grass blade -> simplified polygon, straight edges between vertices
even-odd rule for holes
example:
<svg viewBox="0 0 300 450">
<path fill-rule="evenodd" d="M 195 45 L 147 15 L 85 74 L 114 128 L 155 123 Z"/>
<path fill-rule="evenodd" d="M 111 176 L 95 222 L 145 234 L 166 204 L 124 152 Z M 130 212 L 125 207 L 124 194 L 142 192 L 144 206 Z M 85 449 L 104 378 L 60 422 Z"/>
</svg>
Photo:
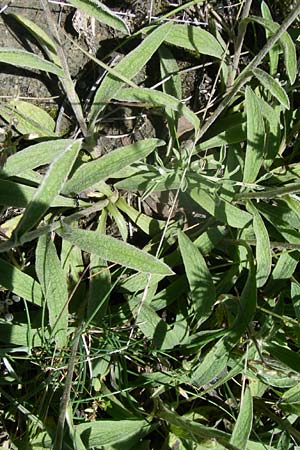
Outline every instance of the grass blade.
<svg viewBox="0 0 300 450">
<path fill-rule="evenodd" d="M 130 79 L 136 76 L 156 51 L 170 32 L 172 28 L 173 23 L 166 23 L 156 29 L 148 36 L 143 41 L 143 42 L 123 58 L 121 62 L 114 67 L 116 71 Z M 117 94 L 122 87 L 124 82 L 109 74 L 107 74 L 96 92 L 91 109 L 90 120 L 90 124 L 93 125 L 99 114 L 106 106 L 112 97 Z"/>
<path fill-rule="evenodd" d="M 216 298 L 216 293 L 214 284 L 212 278 L 205 261 L 201 253 L 193 243 L 181 230 L 178 234 L 179 247 L 183 260 L 186 274 L 189 283 L 195 314 L 195 319 L 199 325 L 202 323 L 211 315 Z"/>
<path fill-rule="evenodd" d="M 68 316 L 68 309 L 65 307 L 68 300 L 68 291 L 66 278 L 59 259 L 57 255 L 55 246 L 48 233 L 39 238 L 36 253 L 36 272 L 44 293 L 49 314 L 49 320 L 51 329 L 51 333 L 54 338 L 56 343 L 59 348 L 63 348 L 67 344 Z"/>
<path fill-rule="evenodd" d="M 71 4 L 85 12 L 87 14 L 96 19 L 100 22 L 105 24 L 109 26 L 126 34 L 129 34 L 129 30 L 127 24 L 119 17 L 115 14 L 111 10 L 98 0 L 70 0 Z"/>
<path fill-rule="evenodd" d="M 35 193 L 30 203 L 25 211 L 22 219 L 19 223 L 15 231 L 15 236 L 20 236 L 30 229 L 35 226 L 49 208 L 55 197 L 59 194 L 71 170 L 75 160 L 77 157 L 81 144 L 81 140 L 73 142 L 71 145 L 69 145 L 58 155 L 50 166 L 41 184 Z"/>
<path fill-rule="evenodd" d="M 244 173 L 243 178 L 243 182 L 247 183 L 251 183 L 255 181 L 259 172 L 263 158 L 265 135 L 265 131 L 263 118 L 260 106 L 255 94 L 249 86 L 246 86 L 245 101 L 247 116 L 247 146 L 246 151 Z"/>
<path fill-rule="evenodd" d="M 63 238 L 75 245 L 79 246 L 84 251 L 97 255 L 107 261 L 111 261 L 116 263 L 142 272 L 155 274 L 168 275 L 172 275 L 173 273 L 171 269 L 165 264 L 153 256 L 131 245 L 118 240 L 112 237 L 97 232 L 78 229 L 64 225 L 57 233 Z"/>
<path fill-rule="evenodd" d="M 47 72 L 52 73 L 60 77 L 64 75 L 63 69 L 55 64 L 52 63 L 30 52 L 24 50 L 9 48 L 0 48 L 0 62 L 8 64 L 15 66 L 28 68 L 31 69 L 36 69 Z"/>
<path fill-rule="evenodd" d="M 140 159 L 144 158 L 158 147 L 164 144 L 163 141 L 156 139 L 145 139 L 124 147 L 115 150 L 93 161 L 88 162 L 77 169 L 71 179 L 66 184 L 63 190 L 64 194 L 80 192 L 107 178 L 112 177 L 114 173 Z"/>
</svg>

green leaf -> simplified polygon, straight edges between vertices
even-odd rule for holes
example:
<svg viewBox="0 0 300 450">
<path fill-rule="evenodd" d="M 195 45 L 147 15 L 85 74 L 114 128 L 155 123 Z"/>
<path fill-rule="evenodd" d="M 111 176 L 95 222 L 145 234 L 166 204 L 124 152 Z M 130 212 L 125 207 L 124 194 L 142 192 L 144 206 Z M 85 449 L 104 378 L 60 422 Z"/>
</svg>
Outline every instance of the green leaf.
<svg viewBox="0 0 300 450">
<path fill-rule="evenodd" d="M 74 141 L 70 139 L 60 139 L 54 140 L 44 141 L 28 147 L 8 157 L 3 168 L 1 169 L 0 174 L 1 177 L 6 176 L 12 176 L 23 175 L 27 170 L 36 168 L 49 163 L 67 147 L 71 145 Z"/>
<path fill-rule="evenodd" d="M 116 172 L 122 168 L 129 165 L 138 160 L 144 158 L 149 154 L 154 151 L 156 147 L 164 145 L 163 141 L 156 139 L 145 139 L 124 147 L 119 148 L 95 160 L 85 163 L 77 169 L 71 179 L 66 184 L 63 190 L 64 194 L 80 192 L 107 178 L 112 177 L 114 172 Z"/>
<path fill-rule="evenodd" d="M 251 215 L 245 211 L 242 210 L 220 197 L 215 190 L 216 187 L 214 183 L 208 181 L 199 175 L 195 178 L 189 177 L 189 186 L 187 191 L 191 198 L 210 214 L 217 219 L 235 228 L 244 228 L 251 219 Z"/>
<path fill-rule="evenodd" d="M 52 73 L 60 77 L 64 77 L 64 72 L 62 68 L 30 52 L 24 50 L 9 48 L 0 48 L 0 62 L 10 64 L 14 66 L 30 68 L 31 69 L 38 69 L 47 72 Z"/>
<path fill-rule="evenodd" d="M 205 321 L 211 314 L 213 310 L 213 306 L 216 300 L 216 292 L 212 277 L 208 269 L 204 258 L 199 250 L 187 236 L 183 232 L 179 231 L 178 234 L 178 239 L 179 247 L 183 260 L 186 275 L 189 283 L 193 305 L 195 312 L 195 319 L 199 325 Z"/>
<path fill-rule="evenodd" d="M 51 60 L 58 66 L 60 66 L 60 61 L 57 55 L 57 51 L 55 43 L 43 29 L 35 23 L 23 16 L 13 13 L 8 16 L 12 17 L 24 26 L 37 40 L 46 52 Z"/>
<path fill-rule="evenodd" d="M 0 180 L 0 205 L 12 207 L 26 207 L 32 200 L 36 194 L 37 189 L 32 187 L 6 180 Z M 76 203 L 74 199 L 69 198 L 65 198 L 61 196 L 56 196 L 51 203 L 50 207 L 75 207 Z"/>
<path fill-rule="evenodd" d="M 39 238 L 36 250 L 36 272 L 39 280 L 42 287 L 49 314 L 49 320 L 51 329 L 51 333 L 54 338 L 56 343 L 59 348 L 63 348 L 67 343 L 68 317 L 68 308 L 66 307 L 68 300 L 68 289 L 65 275 L 59 259 L 57 255 L 55 246 L 49 234 L 45 234 Z"/>
<path fill-rule="evenodd" d="M 263 119 L 260 106 L 255 94 L 249 86 L 246 86 L 245 100 L 247 116 L 247 144 L 245 160 L 245 164 L 243 178 L 243 182 L 247 183 L 251 183 L 255 181 L 262 165 L 264 149 L 265 131 Z"/>
<path fill-rule="evenodd" d="M 278 81 L 266 72 L 258 68 L 257 68 L 253 70 L 253 73 L 260 82 L 265 88 L 265 89 L 269 90 L 272 95 L 281 103 L 284 108 L 288 109 L 290 108 L 290 104 L 289 99 L 287 94 Z"/>
<path fill-rule="evenodd" d="M 146 434 L 151 430 L 151 426 L 146 420 L 111 420 L 103 419 L 97 421 L 79 424 L 74 426 L 76 434 L 79 434 L 86 448 L 93 448 L 95 447 L 99 448 L 105 446 L 116 446 L 118 443 L 123 450 L 129 450 Z"/>
<path fill-rule="evenodd" d="M 223 57 L 223 51 L 222 47 L 213 35 L 202 29 L 198 27 L 192 25 L 184 24 L 174 24 L 172 29 L 172 33 L 169 33 L 165 38 L 165 42 L 199 53 L 216 57 L 220 59 Z"/>
<path fill-rule="evenodd" d="M 131 79 L 140 72 L 145 65 L 163 42 L 165 38 L 172 29 L 173 24 L 169 22 L 159 26 L 148 36 L 144 39 L 142 43 L 124 57 L 114 68 L 116 71 L 130 79 Z M 90 117 L 90 121 L 93 125 L 99 114 L 106 106 L 112 97 L 117 94 L 124 84 L 124 82 L 108 73 L 104 78 L 97 91 L 96 92 L 91 109 Z"/>
<path fill-rule="evenodd" d="M 295 81 L 297 74 L 297 58 L 295 45 L 291 37 L 288 32 L 284 32 L 279 40 L 279 42 L 282 48 L 284 55 L 285 66 L 286 68 L 290 83 L 293 84 Z M 271 20 L 265 19 L 261 17 L 253 16 L 252 15 L 251 20 L 252 20 L 266 28 L 273 34 L 277 32 L 280 27 L 281 26 Z"/>
<path fill-rule="evenodd" d="M 105 24 L 109 26 L 126 34 L 129 34 L 129 30 L 127 24 L 111 10 L 98 0 L 70 0 L 70 3 L 74 5 L 76 8 L 80 9 L 90 16 L 95 18 L 100 22 Z"/>
<path fill-rule="evenodd" d="M 6 289 L 23 298 L 37 305 L 41 306 L 42 302 L 43 296 L 40 284 L 34 279 L 30 276 L 20 270 L 16 267 L 10 264 L 6 261 L 0 258 L 0 285 Z"/>
<path fill-rule="evenodd" d="M 78 246 L 84 251 L 97 255 L 107 261 L 111 261 L 116 263 L 142 272 L 165 275 L 172 275 L 173 273 L 171 269 L 165 264 L 153 256 L 131 245 L 118 240 L 112 237 L 92 231 L 77 229 L 65 225 L 57 232 L 62 238 L 67 240 L 73 244 Z"/>
<path fill-rule="evenodd" d="M 238 143 L 245 141 L 247 137 L 246 128 L 246 124 L 244 120 L 237 124 L 235 120 L 227 126 L 225 130 L 210 138 L 202 142 L 196 146 L 196 151 L 198 152 L 202 150 L 205 150 L 217 147 L 220 147 L 224 145 L 228 145 Z"/>
<path fill-rule="evenodd" d="M 32 103 L 19 100 L 11 100 L 9 103 L 0 105 L 0 115 L 9 123 L 14 123 L 14 126 L 20 134 L 26 135 L 27 134 L 32 134 L 36 137 L 55 136 L 55 122 L 51 116 L 45 111 Z"/>
<path fill-rule="evenodd" d="M 162 92 L 151 89 L 145 88 L 124 88 L 115 95 L 113 97 L 118 100 L 130 102 L 144 102 L 149 103 L 149 106 L 162 106 L 172 110 L 184 116 L 193 126 L 196 130 L 200 127 L 200 122 L 197 116 L 192 111 L 176 98 Z"/>
<path fill-rule="evenodd" d="M 269 50 L 270 66 L 270 74 L 274 76 L 275 76 L 278 70 L 278 65 L 280 52 L 280 48 L 278 43 L 277 43 Z M 263 1 L 261 5 L 261 10 L 262 16 L 263 18 L 268 20 L 273 21 L 271 13 L 269 8 L 265 2 Z M 267 39 L 269 39 L 271 35 L 270 31 L 266 29 L 265 30 Z"/>
<path fill-rule="evenodd" d="M 262 218 L 258 211 L 250 201 L 249 201 L 247 205 L 247 209 L 253 216 L 253 225 L 254 231 L 256 238 L 256 256 L 257 266 L 256 273 L 257 287 L 262 287 L 266 282 L 270 274 L 272 266 L 272 255 L 270 241 L 267 229 Z"/>
<path fill-rule="evenodd" d="M 23 347 L 28 346 L 29 348 L 34 347 L 41 347 L 43 344 L 42 335 L 44 339 L 49 339 L 47 330 L 43 330 L 43 336 L 41 329 L 35 329 L 31 328 L 29 333 L 28 325 L 26 324 L 4 323 L 2 321 L 0 328 L 0 341 L 5 343 L 7 345 L 18 345 Z"/>
<path fill-rule="evenodd" d="M 297 384 L 297 385 L 288 390 L 284 392 L 279 402 L 281 407 L 287 412 L 291 414 L 294 414 L 299 415 L 300 413 L 300 383 Z"/>
<path fill-rule="evenodd" d="M 235 446 L 240 450 L 246 450 L 248 441 L 252 427 L 253 413 L 253 402 L 250 388 L 247 386 L 241 401 L 240 409 L 239 414 L 234 427 L 230 441 L 231 444 Z"/>
<path fill-rule="evenodd" d="M 81 145 L 81 140 L 78 140 L 67 146 L 54 160 L 50 166 L 41 184 L 35 193 L 30 203 L 25 211 L 22 219 L 19 223 L 15 231 L 15 236 L 20 236 L 35 226 L 49 208 L 52 202 L 62 189 L 76 159 Z"/>
</svg>

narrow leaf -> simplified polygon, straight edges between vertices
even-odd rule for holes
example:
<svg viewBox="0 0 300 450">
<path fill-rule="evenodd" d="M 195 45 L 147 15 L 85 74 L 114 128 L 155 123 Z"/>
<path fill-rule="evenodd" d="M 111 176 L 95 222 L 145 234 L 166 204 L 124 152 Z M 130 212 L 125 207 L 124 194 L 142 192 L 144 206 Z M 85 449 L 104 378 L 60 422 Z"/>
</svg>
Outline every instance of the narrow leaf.
<svg viewBox="0 0 300 450">
<path fill-rule="evenodd" d="M 252 427 L 253 413 L 253 402 L 250 388 L 247 386 L 243 397 L 241 402 L 239 414 L 234 427 L 230 441 L 231 444 L 235 446 L 240 450 L 246 450 L 248 441 Z"/>
<path fill-rule="evenodd" d="M 207 55 L 216 57 L 221 59 L 224 53 L 222 47 L 213 35 L 206 31 L 198 27 L 192 25 L 184 24 L 174 24 L 172 32 L 165 37 L 165 42 L 193 51 Z"/>
<path fill-rule="evenodd" d="M 124 21 L 111 10 L 101 2 L 97 0 L 70 0 L 71 4 L 80 9 L 90 16 L 95 18 L 100 22 L 105 24 L 109 26 L 126 34 L 129 34 L 129 30 L 127 25 L 125 21 Z"/>
<path fill-rule="evenodd" d="M 256 77 L 265 88 L 265 89 L 269 90 L 272 95 L 285 107 L 283 108 L 289 109 L 290 107 L 289 99 L 287 94 L 278 81 L 266 72 L 258 68 L 256 68 L 253 72 Z"/>
<path fill-rule="evenodd" d="M 114 67 L 115 70 L 130 79 L 137 75 L 159 47 L 162 43 L 172 28 L 173 24 L 169 22 L 156 28 L 151 34 L 144 39 L 142 43 L 124 57 L 119 64 Z M 105 108 L 107 104 L 114 95 L 116 95 L 123 85 L 124 82 L 109 74 L 107 74 L 100 85 L 95 95 L 91 110 L 90 121 L 93 124 L 100 112 Z"/>
<path fill-rule="evenodd" d="M 277 73 L 278 69 L 279 56 L 281 51 L 278 43 L 277 43 L 269 50 L 270 66 L 270 74 L 274 76 Z M 263 1 L 261 5 L 261 13 L 263 18 L 269 20 L 273 21 L 271 13 L 269 8 L 267 4 Z M 267 39 L 269 39 L 271 35 L 270 31 L 266 29 L 265 30 L 265 31 Z"/>
<path fill-rule="evenodd" d="M 64 75 L 63 69 L 52 63 L 30 52 L 24 50 L 9 48 L 0 48 L 0 62 L 10 64 L 14 66 L 30 68 L 31 69 L 38 69 L 47 72 L 52 73 L 60 77 Z"/>
<path fill-rule="evenodd" d="M 42 287 L 47 305 L 52 336 L 53 336 L 57 345 L 61 348 L 65 346 L 67 342 L 68 316 L 68 310 L 66 306 L 68 299 L 68 291 L 66 278 L 59 259 L 57 255 L 55 246 L 49 235 L 45 234 L 39 238 L 36 253 L 36 272 Z"/>
<path fill-rule="evenodd" d="M 116 172 L 122 168 L 129 165 L 138 160 L 144 158 L 153 151 L 157 147 L 163 145 L 163 141 L 156 139 L 145 139 L 124 147 L 115 150 L 93 161 L 84 164 L 75 171 L 74 175 L 66 184 L 63 190 L 64 194 L 80 192 L 107 178 L 112 177 L 114 172 Z"/>
<path fill-rule="evenodd" d="M 20 270 L 16 267 L 10 264 L 6 261 L 0 258 L 0 285 L 6 289 L 11 291 L 15 294 L 37 305 L 42 306 L 42 298 L 43 296 L 40 284 L 34 279 L 30 276 Z"/>
<path fill-rule="evenodd" d="M 270 274 L 272 266 L 272 255 L 269 237 L 265 224 L 258 211 L 250 201 L 249 201 L 247 205 L 247 209 L 253 216 L 253 226 L 256 239 L 256 256 L 257 266 L 256 273 L 257 287 L 262 287 L 266 282 Z"/>
<path fill-rule="evenodd" d="M 149 107 L 154 106 L 161 106 L 166 107 L 182 115 L 192 124 L 195 129 L 198 129 L 200 125 L 200 122 L 197 116 L 187 107 L 176 98 L 162 92 L 151 89 L 145 88 L 141 88 L 137 89 L 133 88 L 124 88 L 115 95 L 114 94 L 114 98 L 122 101 L 133 102 L 144 102 L 149 103 Z"/>
<path fill-rule="evenodd" d="M 64 225 L 62 229 L 57 232 L 61 237 L 78 246 L 84 251 L 97 255 L 107 261 L 111 261 L 124 266 L 143 272 L 156 274 L 169 275 L 173 274 L 172 270 L 165 264 L 153 256 L 131 245 L 118 240 L 112 237 L 97 232 L 78 229 Z"/>
<path fill-rule="evenodd" d="M 0 172 L 1 176 L 11 176 L 22 175 L 27 170 L 36 168 L 42 165 L 48 164 L 66 148 L 71 145 L 74 141 L 70 139 L 59 139 L 57 140 L 44 141 L 28 147 L 21 151 L 19 151 L 8 157 L 3 168 Z"/>
<path fill-rule="evenodd" d="M 263 118 L 260 106 L 254 93 L 248 85 L 246 88 L 245 100 L 247 116 L 247 146 L 246 151 L 244 173 L 243 178 L 243 182 L 247 183 L 251 183 L 255 181 L 259 172 L 263 160 L 265 132 Z"/>
<path fill-rule="evenodd" d="M 75 160 L 76 159 L 82 142 L 79 140 L 66 147 L 51 164 L 42 182 L 25 211 L 23 217 L 15 231 L 16 236 L 20 236 L 30 229 L 35 226 L 49 208 L 53 200 L 60 192 L 71 170 Z"/>
<path fill-rule="evenodd" d="M 211 315 L 216 298 L 216 293 L 214 284 L 212 278 L 202 254 L 189 238 L 182 232 L 178 232 L 178 236 L 179 248 L 182 256 L 186 274 L 189 283 L 193 305 L 195 312 L 195 319 L 199 325 L 202 323 Z"/>
</svg>

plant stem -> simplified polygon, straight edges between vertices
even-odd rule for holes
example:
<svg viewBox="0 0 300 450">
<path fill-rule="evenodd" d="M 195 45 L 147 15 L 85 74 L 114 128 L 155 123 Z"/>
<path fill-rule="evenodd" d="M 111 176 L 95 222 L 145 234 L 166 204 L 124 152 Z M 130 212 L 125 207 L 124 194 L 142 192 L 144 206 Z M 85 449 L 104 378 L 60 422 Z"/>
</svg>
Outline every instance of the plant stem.
<svg viewBox="0 0 300 450">
<path fill-rule="evenodd" d="M 57 46 L 57 53 L 62 67 L 64 71 L 64 75 L 61 79 L 62 84 L 72 108 L 82 133 L 85 137 L 87 134 L 87 127 L 85 122 L 81 105 L 79 98 L 75 90 L 74 84 L 70 74 L 68 65 L 63 48 L 59 34 L 55 23 L 53 19 L 51 11 L 47 0 L 40 0 L 42 6 L 45 13 L 48 26 Z"/>
</svg>

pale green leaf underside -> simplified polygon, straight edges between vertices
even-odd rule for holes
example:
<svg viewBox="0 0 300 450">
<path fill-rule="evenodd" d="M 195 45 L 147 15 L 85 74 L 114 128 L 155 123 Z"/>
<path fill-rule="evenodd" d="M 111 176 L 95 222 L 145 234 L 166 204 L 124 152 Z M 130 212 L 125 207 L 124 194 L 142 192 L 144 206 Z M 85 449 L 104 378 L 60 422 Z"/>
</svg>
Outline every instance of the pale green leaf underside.
<svg viewBox="0 0 300 450">
<path fill-rule="evenodd" d="M 165 264 L 153 256 L 131 245 L 118 240 L 118 239 L 93 231 L 77 229 L 69 226 L 63 226 L 57 233 L 64 239 L 81 248 L 83 251 L 97 255 L 106 261 L 111 261 L 120 265 L 131 268 L 138 271 L 155 274 L 169 275 L 173 274 L 172 270 Z"/>
<path fill-rule="evenodd" d="M 52 73 L 60 77 L 64 77 L 64 73 L 63 69 L 52 63 L 44 59 L 39 56 L 24 50 L 9 48 L 0 48 L 0 62 L 10 64 L 14 66 L 23 67 L 31 69 L 38 69 L 47 72 Z"/>
<path fill-rule="evenodd" d="M 254 70 L 253 71 L 253 72 L 256 77 L 260 82 L 286 109 L 290 109 L 290 104 L 288 96 L 278 81 L 266 72 L 258 68 Z"/>
</svg>

